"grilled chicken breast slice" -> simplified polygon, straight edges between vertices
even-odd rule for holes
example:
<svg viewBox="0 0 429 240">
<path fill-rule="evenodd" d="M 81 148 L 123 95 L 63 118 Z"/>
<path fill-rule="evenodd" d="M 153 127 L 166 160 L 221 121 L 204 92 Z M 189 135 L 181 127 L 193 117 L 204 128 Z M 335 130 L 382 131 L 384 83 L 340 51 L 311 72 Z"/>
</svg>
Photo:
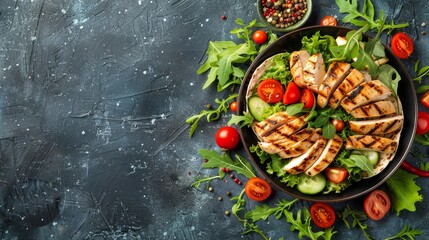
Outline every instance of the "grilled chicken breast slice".
<svg viewBox="0 0 429 240">
<path fill-rule="evenodd" d="M 380 152 L 388 154 L 393 153 L 396 151 L 398 143 L 394 140 L 387 138 L 377 136 L 367 135 L 352 135 L 354 136 L 349 136 L 346 142 L 345 147 L 346 149 L 367 150 L 371 150 Z"/>
<path fill-rule="evenodd" d="M 303 116 L 294 119 L 286 123 L 279 127 L 272 130 L 265 135 L 264 136 L 260 136 L 260 140 L 264 141 L 265 142 L 274 142 L 282 139 L 295 133 L 304 127 L 307 123 L 304 119 L 308 116 L 306 115 L 301 115 Z"/>
<path fill-rule="evenodd" d="M 310 55 L 306 50 L 299 50 L 301 51 L 296 51 L 292 52 L 289 58 L 290 71 L 293 79 L 296 84 L 300 87 L 302 88 L 306 87 L 303 76 L 303 70 Z"/>
<path fill-rule="evenodd" d="M 303 172 L 313 165 L 313 164 L 320 156 L 322 152 L 325 147 L 327 140 L 323 138 L 322 138 L 318 140 L 317 140 L 315 144 L 308 149 L 305 153 L 300 156 L 291 159 L 290 162 L 283 167 L 283 170 L 286 171 L 291 174 L 298 174 Z"/>
<path fill-rule="evenodd" d="M 284 159 L 299 156 L 303 154 L 320 139 L 322 139 L 323 138 L 319 130 L 318 130 L 313 133 L 306 139 L 293 144 L 288 148 L 282 151 L 277 153 L 280 157 Z"/>
<path fill-rule="evenodd" d="M 387 100 L 385 101 L 380 101 L 368 104 L 361 107 L 355 109 L 350 112 L 351 115 L 355 118 L 368 118 L 379 117 L 396 113 L 397 111 L 396 107 L 394 102 Z"/>
<path fill-rule="evenodd" d="M 305 128 L 290 136 L 285 136 L 284 139 L 279 140 L 274 142 L 259 142 L 258 144 L 261 148 L 261 149 L 270 154 L 274 154 L 278 153 L 287 149 L 292 145 L 298 142 L 306 139 L 311 136 L 312 132 L 313 134 L 315 130 L 314 128 L 310 129 Z"/>
<path fill-rule="evenodd" d="M 274 129 L 279 127 L 288 122 L 293 120 L 297 118 L 298 117 L 288 115 L 286 112 L 277 112 L 264 120 L 260 122 L 255 123 L 251 126 L 256 135 L 260 137 L 262 137 Z"/>
<path fill-rule="evenodd" d="M 313 91 L 317 93 L 320 85 L 326 73 L 325 68 L 325 64 L 323 58 L 323 57 L 320 53 L 316 53 L 308 58 L 308 59 L 303 70 L 303 79 L 307 87 L 308 88 Z"/>
<path fill-rule="evenodd" d="M 369 82 L 364 82 L 362 83 L 352 91 L 347 94 L 345 98 L 341 102 L 341 106 L 349 113 L 356 108 L 366 105 L 370 103 L 386 99 L 388 97 L 392 94 L 391 90 L 380 81 L 378 80 L 373 80 Z"/>
<path fill-rule="evenodd" d="M 349 124 L 350 130 L 359 134 L 382 135 L 392 133 L 397 131 L 402 128 L 403 122 L 403 116 L 401 115 L 397 115 L 399 116 L 395 116 L 382 119 L 365 120 L 359 121 L 349 121 Z"/>
<path fill-rule="evenodd" d="M 317 99 L 317 104 L 322 108 L 324 108 L 327 104 L 329 99 L 332 94 L 336 89 L 338 86 L 344 79 L 349 72 L 351 66 L 349 63 L 343 62 L 333 62 L 329 67 L 319 88 Z"/>
<path fill-rule="evenodd" d="M 355 69 L 353 69 L 344 79 L 339 85 L 338 87 L 333 93 L 330 99 L 329 100 L 329 105 L 330 107 L 335 109 L 339 106 L 341 101 L 346 95 L 348 93 L 358 86 L 360 84 L 365 81 L 364 74 L 359 71 Z"/>
<path fill-rule="evenodd" d="M 340 150 L 343 144 L 343 140 L 340 136 L 336 135 L 335 134 L 334 138 L 328 140 L 328 141 L 319 158 L 315 161 L 313 165 L 305 171 L 306 174 L 310 176 L 314 176 L 320 173 L 321 172 L 333 162 L 336 156 Z"/>
</svg>

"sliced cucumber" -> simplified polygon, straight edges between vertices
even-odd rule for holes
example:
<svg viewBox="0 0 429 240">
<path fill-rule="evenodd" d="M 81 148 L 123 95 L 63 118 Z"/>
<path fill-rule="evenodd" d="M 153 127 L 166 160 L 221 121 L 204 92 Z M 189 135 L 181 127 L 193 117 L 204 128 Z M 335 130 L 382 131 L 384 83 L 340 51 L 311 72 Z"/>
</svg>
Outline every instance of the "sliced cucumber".
<svg viewBox="0 0 429 240">
<path fill-rule="evenodd" d="M 369 162 L 374 166 L 379 162 L 379 153 L 375 151 L 365 150 L 361 150 L 359 151 L 355 150 L 351 152 L 351 154 L 362 155 L 363 155 L 368 158 Z"/>
<path fill-rule="evenodd" d="M 309 176 L 305 174 L 301 174 L 300 173 L 299 178 L 297 185 L 297 189 L 302 193 L 312 195 L 316 194 L 322 191 L 325 187 L 327 182 L 326 177 L 322 174 L 318 174 L 314 176 Z"/>
<path fill-rule="evenodd" d="M 248 104 L 249 110 L 253 117 L 258 121 L 263 121 L 264 119 L 262 115 L 263 115 L 265 109 L 270 108 L 270 105 L 266 102 L 264 101 L 260 98 L 256 96 L 253 96 L 248 99 Z"/>
</svg>

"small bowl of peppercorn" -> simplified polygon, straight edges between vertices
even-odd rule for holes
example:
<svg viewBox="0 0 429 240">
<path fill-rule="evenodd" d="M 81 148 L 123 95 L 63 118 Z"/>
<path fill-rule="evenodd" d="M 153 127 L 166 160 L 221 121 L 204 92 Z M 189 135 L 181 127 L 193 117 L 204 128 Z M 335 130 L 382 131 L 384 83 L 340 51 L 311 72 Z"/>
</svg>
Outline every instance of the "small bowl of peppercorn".
<svg viewBox="0 0 429 240">
<path fill-rule="evenodd" d="M 269 28 L 273 31 L 280 32 L 287 32 L 295 30 L 304 25 L 310 16 L 312 8 L 312 0 L 257 0 L 258 14 L 262 22 Z"/>
</svg>

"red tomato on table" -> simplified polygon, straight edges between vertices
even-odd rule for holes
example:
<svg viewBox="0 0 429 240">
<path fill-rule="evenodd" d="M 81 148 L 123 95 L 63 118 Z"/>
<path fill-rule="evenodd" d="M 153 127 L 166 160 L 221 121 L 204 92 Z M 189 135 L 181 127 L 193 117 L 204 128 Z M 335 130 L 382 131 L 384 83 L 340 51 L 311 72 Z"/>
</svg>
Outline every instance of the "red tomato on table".
<svg viewBox="0 0 429 240">
<path fill-rule="evenodd" d="M 315 202 L 310 208 L 310 214 L 313 221 L 318 227 L 323 228 L 327 228 L 331 227 L 334 223 L 336 219 L 336 215 L 334 210 L 329 204 L 325 203 Z"/>
<path fill-rule="evenodd" d="M 373 220 L 379 220 L 383 218 L 388 212 L 390 209 L 391 204 L 390 199 L 386 193 L 384 191 L 380 190 L 375 190 L 372 192 L 365 198 L 364 203 L 364 209 L 369 218 Z"/>
<path fill-rule="evenodd" d="M 405 59 L 409 57 L 412 53 L 414 50 L 413 41 L 406 33 L 402 32 L 397 32 L 393 37 L 391 41 L 391 47 L 393 52 L 398 58 Z"/>
<path fill-rule="evenodd" d="M 238 131 L 234 128 L 229 126 L 225 126 L 220 128 L 219 128 L 217 132 L 216 131 L 215 139 L 218 146 L 225 149 L 230 150 L 234 149 L 238 144 L 240 140 L 240 135 Z"/>
<path fill-rule="evenodd" d="M 417 126 L 416 130 L 416 134 L 424 134 L 428 132 L 429 132 L 429 114 L 425 112 L 419 111 L 418 113 Z"/>
<path fill-rule="evenodd" d="M 336 21 L 335 17 L 329 15 L 324 17 L 323 17 L 320 22 L 320 25 L 325 26 L 336 26 L 337 24 L 337 19 Z"/>
<path fill-rule="evenodd" d="M 272 191 L 271 187 L 266 180 L 263 179 L 258 177 L 254 177 L 249 179 L 245 186 L 245 192 L 249 199 L 256 201 L 263 201 L 269 197 Z"/>
</svg>

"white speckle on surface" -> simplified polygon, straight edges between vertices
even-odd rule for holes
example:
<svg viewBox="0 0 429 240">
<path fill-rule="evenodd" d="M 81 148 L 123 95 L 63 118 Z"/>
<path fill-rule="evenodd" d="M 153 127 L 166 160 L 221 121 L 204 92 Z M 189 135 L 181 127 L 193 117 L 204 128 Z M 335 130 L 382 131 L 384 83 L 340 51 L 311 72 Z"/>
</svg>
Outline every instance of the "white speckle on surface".
<svg viewBox="0 0 429 240">
<path fill-rule="evenodd" d="M 61 12 L 64 14 L 66 14 L 66 10 L 65 9 L 61 9 Z"/>
<path fill-rule="evenodd" d="M 84 131 L 82 131 L 81 134 L 84 135 L 87 133 Z"/>
<path fill-rule="evenodd" d="M 85 27 L 81 25 L 79 28 L 82 29 Z"/>
<path fill-rule="evenodd" d="M 151 124 L 154 125 L 156 121 L 155 117 L 154 119 L 151 120 Z"/>
<path fill-rule="evenodd" d="M 166 22 L 168 20 L 165 18 L 163 18 L 163 21 Z"/>
<path fill-rule="evenodd" d="M 166 236 L 167 236 L 167 232 L 164 232 L 163 235 Z"/>
<path fill-rule="evenodd" d="M 140 0 L 138 1 L 138 5 L 142 5 L 142 1 Z"/>
<path fill-rule="evenodd" d="M 143 71 L 143 75 L 144 73 L 146 76 L 147 72 L 148 71 Z"/>
<path fill-rule="evenodd" d="M 32 36 L 31 39 L 31 41 L 35 41 L 37 38 L 38 37 Z"/>
<path fill-rule="evenodd" d="M 204 20 L 207 22 L 209 22 L 209 19 Z"/>
<path fill-rule="evenodd" d="M 77 24 L 79 22 L 78 19 L 73 19 L 73 24 Z"/>
<path fill-rule="evenodd" d="M 192 82 L 190 82 L 190 86 L 193 86 L 195 84 Z"/>
</svg>

